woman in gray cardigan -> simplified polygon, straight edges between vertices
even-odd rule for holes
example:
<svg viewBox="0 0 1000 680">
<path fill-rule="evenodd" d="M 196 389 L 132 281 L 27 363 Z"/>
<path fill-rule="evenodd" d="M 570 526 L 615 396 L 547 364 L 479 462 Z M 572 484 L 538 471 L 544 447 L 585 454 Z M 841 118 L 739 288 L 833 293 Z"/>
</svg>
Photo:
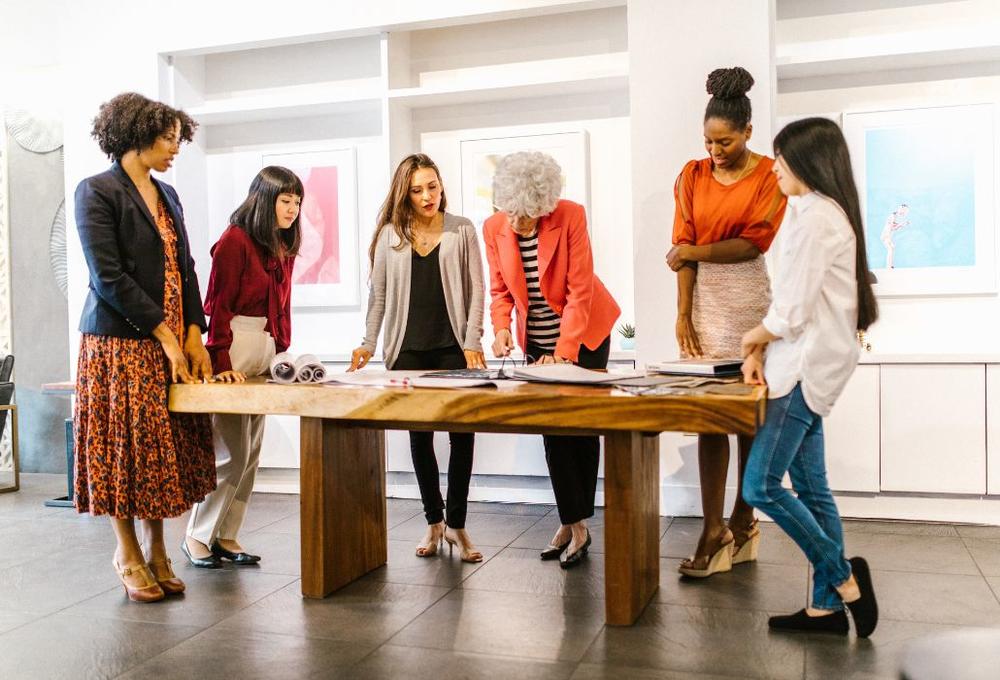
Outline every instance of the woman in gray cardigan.
<svg viewBox="0 0 1000 680">
<path fill-rule="evenodd" d="M 390 189 L 382 207 L 369 251 L 371 277 L 364 343 L 353 351 L 350 371 L 364 368 L 374 353 L 379 332 L 383 328 L 384 364 L 392 370 L 486 368 L 481 343 L 484 303 L 484 286 L 480 251 L 474 226 L 468 219 L 446 213 L 446 198 L 437 165 L 425 154 L 413 154 L 404 159 L 396 169 Z M 420 558 L 436 555 L 442 540 L 460 547 L 462 561 L 479 563 L 483 558 L 465 530 L 468 491 L 472 470 L 474 433 L 450 433 L 447 504 L 442 500 L 432 432 L 410 432 L 411 454 L 429 530 L 415 552 Z"/>
</svg>

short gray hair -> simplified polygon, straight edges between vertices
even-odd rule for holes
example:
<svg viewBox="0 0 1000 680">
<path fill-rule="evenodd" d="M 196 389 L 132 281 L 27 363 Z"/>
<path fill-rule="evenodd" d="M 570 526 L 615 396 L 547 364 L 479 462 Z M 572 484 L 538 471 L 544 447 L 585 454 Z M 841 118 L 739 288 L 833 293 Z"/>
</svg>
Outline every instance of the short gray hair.
<svg viewBox="0 0 1000 680">
<path fill-rule="evenodd" d="M 512 215 L 536 218 L 546 215 L 554 211 L 562 192 L 562 171 L 557 162 L 549 155 L 535 151 L 524 151 L 510 154 L 503 157 L 498 164 L 493 180 L 493 203 L 500 210 Z"/>
</svg>

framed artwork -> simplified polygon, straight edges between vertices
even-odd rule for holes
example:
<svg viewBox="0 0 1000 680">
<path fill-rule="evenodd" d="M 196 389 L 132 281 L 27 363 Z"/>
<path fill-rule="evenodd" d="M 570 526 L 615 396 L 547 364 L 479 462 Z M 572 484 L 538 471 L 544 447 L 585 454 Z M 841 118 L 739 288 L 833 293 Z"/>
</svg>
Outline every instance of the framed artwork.
<svg viewBox="0 0 1000 680">
<path fill-rule="evenodd" d="M 994 229 L 994 109 L 987 104 L 845 114 L 844 126 L 861 200 L 869 265 L 879 281 L 874 288 L 879 296 L 916 296 L 995 293 L 996 289 L 996 247 Z"/>
<path fill-rule="evenodd" d="M 460 141 L 462 200 L 463 214 L 474 222 L 476 228 L 481 229 L 483 222 L 494 213 L 492 183 L 497 164 L 504 155 L 519 151 L 540 151 L 553 157 L 560 166 L 563 174 L 563 191 L 561 197 L 579 203 L 589 210 L 588 136 L 585 130 L 561 133 L 517 135 L 498 138 L 464 140 Z"/>
<path fill-rule="evenodd" d="M 302 240 L 293 275 L 292 307 L 334 307 L 355 306 L 359 304 L 359 271 L 356 161 L 354 148 L 331 150 L 262 155 L 262 167 L 276 165 L 285 167 L 296 173 L 303 182 L 305 194 L 300 213 Z"/>
</svg>

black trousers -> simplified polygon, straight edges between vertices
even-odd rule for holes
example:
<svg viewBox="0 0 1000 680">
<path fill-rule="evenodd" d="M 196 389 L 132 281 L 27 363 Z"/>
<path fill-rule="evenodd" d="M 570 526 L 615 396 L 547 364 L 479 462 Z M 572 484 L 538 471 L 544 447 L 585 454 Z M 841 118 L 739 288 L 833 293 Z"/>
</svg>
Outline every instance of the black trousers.
<svg viewBox="0 0 1000 680">
<path fill-rule="evenodd" d="M 412 460 L 428 525 L 438 523 L 445 519 L 445 508 L 448 527 L 459 529 L 466 527 L 467 501 L 473 463 L 474 433 L 449 433 L 450 443 L 450 454 L 448 469 L 447 506 L 442 498 L 439 481 L 439 470 L 434 452 L 433 432 L 409 432 Z M 458 369 L 467 367 L 463 350 L 456 345 L 442 349 L 422 351 L 403 350 L 393 365 L 391 370 L 409 370 Z"/>
<path fill-rule="evenodd" d="M 592 436 L 543 435 L 546 460 L 560 518 L 561 524 L 571 524 L 593 516 L 598 473 L 600 450 L 599 437 Z M 593 369 L 607 368 L 610 350 L 610 335 L 596 349 L 590 350 L 581 344 L 577 364 L 582 367 Z M 533 363 L 547 352 L 529 343 L 525 353 Z"/>
</svg>

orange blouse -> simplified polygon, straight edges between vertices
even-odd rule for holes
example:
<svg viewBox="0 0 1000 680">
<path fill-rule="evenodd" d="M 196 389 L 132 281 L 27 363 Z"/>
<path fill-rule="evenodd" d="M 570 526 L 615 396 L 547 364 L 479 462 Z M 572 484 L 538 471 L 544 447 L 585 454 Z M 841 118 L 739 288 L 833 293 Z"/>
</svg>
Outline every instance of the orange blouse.
<svg viewBox="0 0 1000 680">
<path fill-rule="evenodd" d="M 712 176 L 712 162 L 710 158 L 688 161 L 675 183 L 675 215 L 672 240 L 675 245 L 705 245 L 735 238 L 747 239 L 763 253 L 767 251 L 780 225 L 786 205 L 786 199 L 780 191 L 772 169 L 775 160 L 764 156 L 750 174 L 731 185 L 723 185 Z"/>
</svg>

